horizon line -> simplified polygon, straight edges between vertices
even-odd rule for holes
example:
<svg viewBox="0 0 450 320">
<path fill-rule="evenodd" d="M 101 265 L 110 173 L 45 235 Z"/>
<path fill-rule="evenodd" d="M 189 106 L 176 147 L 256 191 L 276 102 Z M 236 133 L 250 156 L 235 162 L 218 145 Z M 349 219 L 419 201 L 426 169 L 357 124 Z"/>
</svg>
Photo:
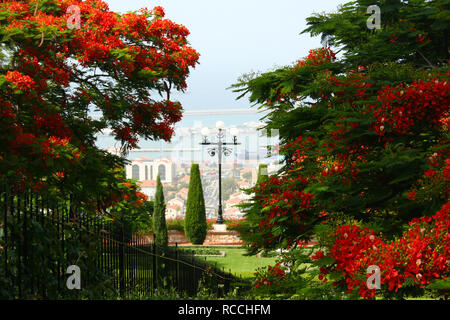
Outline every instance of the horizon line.
<svg viewBox="0 0 450 320">
<path fill-rule="evenodd" d="M 183 111 L 183 115 L 190 115 L 209 114 L 251 114 L 264 113 L 268 111 L 266 110 L 252 109 L 202 109 L 200 110 L 185 110 Z"/>
<path fill-rule="evenodd" d="M 192 115 L 209 115 L 213 114 L 217 115 L 234 114 L 252 114 L 265 113 L 269 111 L 267 110 L 253 109 L 203 109 L 199 110 L 183 110 L 182 114 L 187 116 Z M 100 114 L 91 113 L 88 115 L 94 119 L 98 119 L 100 116 Z"/>
</svg>

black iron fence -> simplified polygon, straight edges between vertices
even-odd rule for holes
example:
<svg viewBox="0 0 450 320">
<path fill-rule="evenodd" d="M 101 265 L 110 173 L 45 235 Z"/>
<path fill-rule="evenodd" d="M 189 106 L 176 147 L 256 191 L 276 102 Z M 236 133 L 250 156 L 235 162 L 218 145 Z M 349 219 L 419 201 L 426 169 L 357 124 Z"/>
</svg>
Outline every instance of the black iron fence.
<svg viewBox="0 0 450 320">
<path fill-rule="evenodd" d="M 103 219 L 98 216 L 88 215 L 77 207 L 76 202 L 71 199 L 56 199 L 41 195 L 30 190 L 15 192 L 11 186 L 3 183 L 0 187 L 0 259 L 0 299 L 47 299 L 114 298 L 118 296 L 153 295 L 157 290 L 168 289 L 194 296 L 201 285 L 212 294 L 225 294 L 233 288 L 234 283 L 243 281 L 207 263 L 192 254 L 189 258 L 177 247 L 159 248 L 140 237 L 127 231 L 126 225 L 120 221 Z M 81 283 L 81 290 L 71 284 L 78 275 Z M 68 267 L 77 266 L 80 270 L 79 275 Z"/>
</svg>

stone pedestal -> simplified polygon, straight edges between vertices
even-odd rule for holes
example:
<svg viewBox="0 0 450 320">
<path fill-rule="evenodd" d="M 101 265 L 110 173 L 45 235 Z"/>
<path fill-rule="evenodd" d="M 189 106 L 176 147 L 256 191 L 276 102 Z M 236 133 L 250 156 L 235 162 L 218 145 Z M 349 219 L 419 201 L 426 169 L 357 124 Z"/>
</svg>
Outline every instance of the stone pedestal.
<svg viewBox="0 0 450 320">
<path fill-rule="evenodd" d="M 245 243 L 240 239 L 239 232 L 230 230 L 224 232 L 220 231 L 208 230 L 205 241 L 203 245 L 207 246 L 212 245 L 241 245 Z M 168 230 L 169 245 L 175 245 L 176 242 L 180 245 L 190 245 L 190 244 L 183 231 L 173 230 Z M 150 233 L 146 235 L 141 235 L 140 238 L 147 243 L 153 243 L 153 233 Z"/>
<path fill-rule="evenodd" d="M 213 230 L 211 231 L 216 232 L 226 232 L 227 228 L 227 225 L 225 224 L 213 224 Z"/>
</svg>

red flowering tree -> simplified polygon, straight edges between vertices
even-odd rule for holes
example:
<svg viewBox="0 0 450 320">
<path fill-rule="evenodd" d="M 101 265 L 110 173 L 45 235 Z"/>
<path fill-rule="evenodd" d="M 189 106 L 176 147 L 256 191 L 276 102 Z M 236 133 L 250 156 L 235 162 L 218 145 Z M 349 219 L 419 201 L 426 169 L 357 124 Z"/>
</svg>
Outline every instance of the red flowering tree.
<svg viewBox="0 0 450 320">
<path fill-rule="evenodd" d="M 432 280 L 448 277 L 450 256 L 447 247 L 449 218 L 443 205 L 448 202 L 449 181 L 448 166 L 450 151 L 448 124 L 450 100 L 450 77 L 447 44 L 449 20 L 443 13 L 445 6 L 438 1 L 416 1 L 412 4 L 399 1 L 355 1 L 340 8 L 338 14 L 310 16 L 306 32 L 322 36 L 329 46 L 309 51 L 309 55 L 293 65 L 252 77 L 244 77 L 233 89 L 269 111 L 266 129 L 279 129 L 282 142 L 281 153 L 284 157 L 284 167 L 276 174 L 254 188 L 254 200 L 245 205 L 250 218 L 242 230 L 252 251 L 279 248 L 294 248 L 316 237 L 323 248 L 323 257 L 316 257 L 323 282 L 328 278 L 323 276 L 333 271 L 334 284 L 366 297 L 372 297 L 374 292 L 365 290 L 366 268 L 370 265 L 379 265 L 382 273 L 382 286 L 387 296 L 407 287 L 422 288 Z M 378 3 L 382 13 L 382 28 L 374 31 L 366 28 L 367 6 Z M 418 233 L 417 220 L 428 225 L 420 227 L 434 231 Z M 413 263 L 419 260 L 428 262 L 415 269 Z M 339 48 L 342 54 L 338 59 L 333 48 Z M 255 209 L 259 218 L 255 224 Z M 419 251 L 424 258 L 418 258 Z"/>
<path fill-rule="evenodd" d="M 181 119 L 182 112 L 181 103 L 171 100 L 171 90 L 185 90 L 189 70 L 197 64 L 199 54 L 187 44 L 188 28 L 164 18 L 164 8 L 143 9 L 138 12 L 118 14 L 109 10 L 106 2 L 94 0 L 79 1 L 53 0 L 37 1 L 1 1 L 0 6 L 1 67 L 0 77 L 0 177 L 21 185 L 34 187 L 36 191 L 57 189 L 61 193 L 69 191 L 85 203 L 111 203 L 113 193 L 122 193 L 115 168 L 123 166 L 124 158 L 106 153 L 95 146 L 95 135 L 105 129 L 110 128 L 116 139 L 120 141 L 123 153 L 137 145 L 138 137 L 169 140 L 173 133 L 173 124 Z M 91 112 L 96 112 L 97 117 L 91 116 Z M 79 17 L 79 28 L 75 23 Z"/>
<path fill-rule="evenodd" d="M 138 138 L 171 140 L 173 126 L 182 116 L 181 104 L 171 99 L 172 90 L 184 91 L 190 68 L 196 66 L 199 54 L 187 44 L 188 28 L 164 18 L 164 10 L 160 7 L 123 14 L 118 14 L 109 10 L 106 2 L 95 0 L 21 0 L 23 1 L 0 1 L 0 185 L 9 185 L 16 194 L 0 195 L 0 201 L 5 217 L 0 224 L 0 252 L 7 265 L 15 266 L 1 280 L 0 296 L 13 299 L 18 297 L 42 298 L 32 281 L 37 278 L 46 288 L 45 298 L 80 298 L 80 294 L 62 291 L 55 277 L 55 265 L 66 266 L 76 262 L 90 278 L 89 283 L 92 287 L 84 291 L 89 298 L 101 297 L 114 292 L 107 279 L 111 277 L 98 267 L 98 247 L 102 242 L 99 234 L 86 229 L 83 221 L 88 213 L 106 219 L 112 235 L 120 234 L 129 242 L 131 233 L 149 228 L 152 205 L 134 182 L 125 178 L 125 153 L 137 145 Z M 121 146 L 118 156 L 96 147 L 96 135 L 108 128 Z M 78 217 L 63 216 L 49 204 L 72 208 L 78 212 Z M 27 208 L 22 205 L 23 193 L 31 188 L 42 196 L 33 195 Z M 46 214 L 39 217 L 33 215 L 33 210 L 43 205 L 44 199 L 47 204 Z M 3 206 L 7 200 L 12 206 Z"/>
<path fill-rule="evenodd" d="M 432 217 L 426 216 L 410 221 L 408 230 L 400 237 L 392 241 L 386 242 L 367 228 L 362 228 L 356 225 L 347 225 L 339 226 L 335 232 L 331 235 L 333 244 L 329 250 L 328 256 L 334 260 L 334 264 L 328 268 L 321 269 L 321 279 L 326 282 L 328 274 L 333 273 L 331 278 L 336 278 L 336 274 L 341 275 L 332 284 L 336 286 L 340 285 L 346 288 L 347 293 L 351 293 L 356 288 L 359 295 L 365 298 L 371 298 L 375 296 L 376 291 L 368 288 L 366 284 L 368 276 L 367 271 L 368 267 L 374 265 L 380 266 L 382 273 L 380 280 L 382 288 L 387 296 L 399 292 L 404 293 L 413 287 L 424 288 L 434 280 L 447 277 L 450 271 L 449 261 L 450 253 L 450 202 Z M 321 260 L 326 256 L 315 256 L 315 260 Z"/>
</svg>

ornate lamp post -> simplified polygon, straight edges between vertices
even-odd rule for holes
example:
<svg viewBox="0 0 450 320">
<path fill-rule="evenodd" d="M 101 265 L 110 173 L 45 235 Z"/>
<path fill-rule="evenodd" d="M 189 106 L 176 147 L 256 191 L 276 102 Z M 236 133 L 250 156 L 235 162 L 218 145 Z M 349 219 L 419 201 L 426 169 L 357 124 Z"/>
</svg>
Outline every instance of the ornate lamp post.
<svg viewBox="0 0 450 320">
<path fill-rule="evenodd" d="M 213 158 L 217 153 L 218 157 L 219 179 L 219 202 L 217 224 L 223 224 L 222 197 L 222 190 L 221 181 L 222 177 L 221 173 L 222 165 L 222 155 L 228 156 L 232 153 L 232 149 L 228 147 L 225 147 L 225 145 L 237 145 L 241 144 L 237 142 L 237 136 L 240 131 L 236 128 L 231 128 L 230 132 L 233 138 L 233 142 L 227 142 L 221 141 L 225 138 L 224 128 L 225 126 L 223 121 L 218 121 L 216 124 L 216 128 L 218 129 L 217 138 L 218 138 L 217 142 L 212 142 L 208 141 L 208 137 L 210 133 L 208 128 L 204 127 L 201 131 L 201 133 L 204 138 L 202 143 L 199 144 L 204 145 L 215 145 L 215 147 L 208 148 L 208 154 Z"/>
</svg>

